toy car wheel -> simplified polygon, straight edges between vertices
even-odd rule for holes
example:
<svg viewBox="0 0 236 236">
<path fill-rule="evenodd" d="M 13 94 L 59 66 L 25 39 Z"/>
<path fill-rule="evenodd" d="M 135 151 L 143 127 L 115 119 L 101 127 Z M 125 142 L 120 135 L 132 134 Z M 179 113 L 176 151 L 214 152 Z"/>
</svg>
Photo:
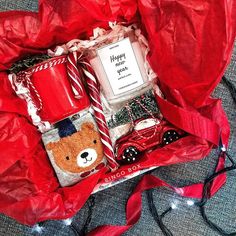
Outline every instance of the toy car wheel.
<svg viewBox="0 0 236 236">
<path fill-rule="evenodd" d="M 124 150 L 124 151 L 120 161 L 120 164 L 130 164 L 135 162 L 138 161 L 139 155 L 140 157 L 140 152 L 136 147 L 132 146 L 129 147 Z"/>
<path fill-rule="evenodd" d="M 167 145 L 179 139 L 180 137 L 180 135 L 174 130 L 169 130 L 165 132 L 162 138 L 162 143 L 165 145 Z"/>
</svg>

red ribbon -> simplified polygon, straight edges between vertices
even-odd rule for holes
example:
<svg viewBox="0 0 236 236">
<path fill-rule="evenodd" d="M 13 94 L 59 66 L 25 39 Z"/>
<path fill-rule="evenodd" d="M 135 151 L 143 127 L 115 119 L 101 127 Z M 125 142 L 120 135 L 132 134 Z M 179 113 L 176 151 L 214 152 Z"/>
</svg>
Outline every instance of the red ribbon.
<svg viewBox="0 0 236 236">
<path fill-rule="evenodd" d="M 218 146 L 220 138 L 221 129 L 217 123 L 211 120 L 206 117 L 202 116 L 199 112 L 186 110 L 183 108 L 173 104 L 166 100 L 165 100 L 159 96 L 155 95 L 158 102 L 158 105 L 162 114 L 169 122 L 182 129 L 189 133 L 206 140 L 210 142 L 216 146 Z"/>
<path fill-rule="evenodd" d="M 159 187 L 167 187 L 181 196 L 185 197 L 194 198 L 201 198 L 204 184 L 203 183 L 199 183 L 184 187 L 180 188 L 174 187 L 170 185 L 164 181 L 152 175 L 145 175 L 141 180 L 136 187 L 128 200 L 126 208 L 126 225 L 109 225 L 99 226 L 86 235 L 89 236 L 119 236 L 125 232 L 138 222 L 141 216 L 142 206 L 142 192 L 149 189 Z M 211 197 L 223 186 L 226 181 L 226 175 L 225 173 L 218 176 L 214 179 L 211 187 L 210 196 Z M 224 168 L 225 156 L 220 156 L 216 170 L 217 171 Z"/>
</svg>

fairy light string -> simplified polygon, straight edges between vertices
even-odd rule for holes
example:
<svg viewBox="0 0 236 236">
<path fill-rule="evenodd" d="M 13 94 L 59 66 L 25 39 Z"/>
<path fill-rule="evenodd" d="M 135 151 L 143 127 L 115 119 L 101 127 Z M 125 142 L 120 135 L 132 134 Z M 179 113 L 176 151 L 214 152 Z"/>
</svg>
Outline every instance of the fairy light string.
<svg viewBox="0 0 236 236">
<path fill-rule="evenodd" d="M 236 236 L 236 232 L 229 233 L 213 222 L 207 217 L 205 209 L 205 206 L 208 200 L 209 199 L 212 182 L 215 178 L 221 174 L 234 170 L 236 170 L 236 163 L 232 157 L 227 151 L 225 147 L 221 144 L 219 157 L 224 156 L 228 158 L 231 164 L 231 166 L 226 167 L 219 171 L 216 171 L 210 176 L 205 180 L 201 202 L 194 204 L 198 206 L 202 217 L 205 222 L 209 227 L 223 236 Z M 235 85 L 231 82 L 230 83 L 229 79 L 224 76 L 222 78 L 222 82 L 228 89 L 230 93 L 235 105 L 236 105 L 236 89 Z"/>
<path fill-rule="evenodd" d="M 224 173 L 234 170 L 236 170 L 236 163 L 229 153 L 227 151 L 224 145 L 220 141 L 220 147 L 219 158 L 223 157 L 226 158 L 226 157 L 230 160 L 231 165 L 220 170 L 219 171 L 215 170 L 214 173 L 207 178 L 205 179 L 203 188 L 202 197 L 200 201 L 199 202 L 195 202 L 191 200 L 187 200 L 187 205 L 190 206 L 195 206 L 199 207 L 199 210 L 204 221 L 211 229 L 219 233 L 220 235 L 225 236 L 236 236 L 236 232 L 229 233 L 227 232 L 215 223 L 210 220 L 206 214 L 205 207 L 207 203 L 210 198 L 210 192 L 213 180 L 218 176 Z M 149 208 L 150 211 L 154 219 L 157 223 L 165 236 L 173 236 L 172 232 L 165 226 L 162 220 L 165 215 L 173 210 L 175 208 L 171 207 L 169 208 L 165 211 L 159 216 L 155 205 L 153 199 L 153 189 L 147 191 L 148 204 Z M 226 85 L 232 97 L 235 104 L 236 104 L 236 89 L 234 85 L 224 76 L 222 78 L 222 82 Z"/>
<path fill-rule="evenodd" d="M 222 170 L 215 172 L 205 180 L 202 197 L 201 201 L 199 203 L 195 203 L 196 206 L 198 206 L 202 217 L 205 222 L 209 227 L 223 236 L 236 236 L 236 232 L 229 233 L 227 232 L 219 226 L 210 220 L 206 214 L 205 207 L 210 197 L 210 191 L 212 183 L 213 180 L 218 176 L 226 172 L 228 172 L 236 169 L 236 163 L 227 151 L 223 149 L 221 149 L 221 151 L 220 155 L 225 155 L 229 160 L 231 162 L 231 166 L 223 168 Z"/>
<path fill-rule="evenodd" d="M 94 195 L 91 195 L 88 202 L 88 215 L 84 225 L 81 231 L 81 236 L 85 236 L 88 232 L 88 227 L 91 222 L 92 218 L 93 209 L 95 204 L 95 199 Z"/>
<path fill-rule="evenodd" d="M 188 206 L 195 206 L 199 207 L 200 212 L 203 219 L 206 224 L 213 230 L 219 233 L 220 235 L 225 236 L 236 236 L 236 232 L 228 233 L 223 229 L 216 224 L 211 221 L 206 214 L 205 207 L 207 203 L 210 198 L 210 192 L 212 183 L 214 179 L 218 176 L 222 174 L 236 169 L 236 163 L 230 155 L 225 149 L 224 147 L 221 147 L 221 152 L 220 150 L 219 158 L 225 155 L 229 160 L 231 162 L 231 166 L 226 167 L 218 171 L 216 171 L 205 180 L 204 183 L 203 191 L 201 200 L 199 202 L 195 202 L 191 200 L 187 200 L 187 202 L 186 202 Z M 147 191 L 147 196 L 149 209 L 154 219 L 160 228 L 164 236 L 173 236 L 173 233 L 164 225 L 163 220 L 164 216 L 168 213 L 170 213 L 173 209 L 177 208 L 172 206 L 171 206 L 160 215 L 158 214 L 153 198 L 153 189 L 151 189 Z"/>
<path fill-rule="evenodd" d="M 146 192 L 147 193 L 147 197 L 149 209 L 154 219 L 158 225 L 162 232 L 164 236 L 173 236 L 172 232 L 167 228 L 163 222 L 163 219 L 166 214 L 172 211 L 173 208 L 171 207 L 169 208 L 160 215 L 158 213 L 156 207 L 154 203 L 153 196 L 153 189 L 151 189 Z"/>
</svg>

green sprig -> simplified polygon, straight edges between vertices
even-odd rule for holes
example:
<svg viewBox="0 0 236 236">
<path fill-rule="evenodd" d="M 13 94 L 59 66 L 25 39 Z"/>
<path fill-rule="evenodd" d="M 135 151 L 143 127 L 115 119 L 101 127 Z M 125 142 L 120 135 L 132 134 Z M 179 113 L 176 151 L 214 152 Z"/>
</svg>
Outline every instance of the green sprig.
<svg viewBox="0 0 236 236">
<path fill-rule="evenodd" d="M 16 74 L 20 72 L 21 71 L 27 70 L 29 68 L 48 59 L 52 58 L 51 57 L 45 54 L 39 54 L 37 55 L 30 55 L 21 60 L 18 61 L 13 64 L 9 70 L 10 73 L 14 73 Z"/>
<path fill-rule="evenodd" d="M 139 103 L 138 103 L 134 100 L 139 100 L 142 105 L 144 105 L 147 110 L 153 114 L 159 114 L 160 112 L 157 104 L 152 90 L 150 90 L 145 93 L 144 94 L 133 99 L 127 104 L 130 108 L 131 114 L 132 114 L 132 118 L 134 121 L 141 118 L 146 118 L 150 116 L 150 114 L 142 108 Z M 130 116 L 126 106 L 124 106 L 114 115 L 107 121 L 109 129 L 110 128 L 114 128 L 118 126 L 126 124 L 130 122 L 131 122 Z"/>
</svg>

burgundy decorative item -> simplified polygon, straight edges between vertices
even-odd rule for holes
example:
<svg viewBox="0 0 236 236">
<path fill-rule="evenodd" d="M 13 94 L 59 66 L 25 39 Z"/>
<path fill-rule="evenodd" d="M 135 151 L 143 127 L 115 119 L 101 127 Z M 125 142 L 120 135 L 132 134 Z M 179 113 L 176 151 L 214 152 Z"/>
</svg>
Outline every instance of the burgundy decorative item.
<svg viewBox="0 0 236 236">
<path fill-rule="evenodd" d="M 117 140 L 115 147 L 116 153 L 116 159 L 119 164 L 130 164 L 138 161 L 142 155 L 144 151 L 149 151 L 153 148 L 164 147 L 162 146 L 167 145 L 177 140 L 185 135 L 185 132 L 175 127 L 166 121 L 152 118 L 138 120 L 135 124 L 133 131 Z"/>
</svg>

